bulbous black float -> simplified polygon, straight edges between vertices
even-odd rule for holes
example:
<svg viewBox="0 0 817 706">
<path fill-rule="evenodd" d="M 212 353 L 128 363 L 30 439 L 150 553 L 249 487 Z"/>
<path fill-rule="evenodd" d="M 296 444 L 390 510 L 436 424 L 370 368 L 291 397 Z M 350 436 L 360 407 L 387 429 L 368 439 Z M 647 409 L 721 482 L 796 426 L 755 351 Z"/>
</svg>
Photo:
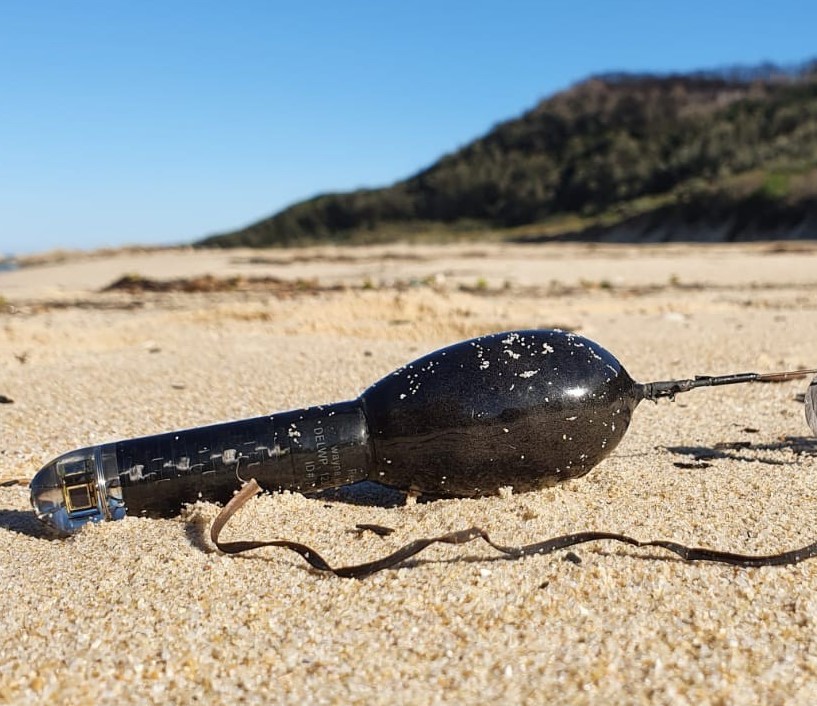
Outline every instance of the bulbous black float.
<svg viewBox="0 0 817 706">
<path fill-rule="evenodd" d="M 267 490 L 313 491 L 368 480 L 397 488 L 436 495 L 475 496 L 490 494 L 507 485 L 520 492 L 535 490 L 585 474 L 617 448 L 640 401 L 674 395 L 697 387 L 793 377 L 808 371 L 762 375 L 752 373 L 641 384 L 633 380 L 612 353 L 582 336 L 559 330 L 523 330 L 484 336 L 443 348 L 401 368 L 371 386 L 356 400 L 280 413 L 239 421 L 120 441 L 70 452 L 47 464 L 31 482 L 32 502 L 39 518 L 66 534 L 88 522 L 134 515 L 171 515 L 195 500 L 227 501 L 239 487 L 242 479 L 254 478 Z"/>
<path fill-rule="evenodd" d="M 615 449 L 629 425 L 634 408 L 643 397 L 643 390 L 608 351 L 583 337 L 557 330 L 518 331 L 481 337 L 440 350 L 402 368 L 369 388 L 360 398 L 371 429 L 374 465 L 370 478 L 395 487 L 442 495 L 472 496 L 495 493 L 500 487 L 511 486 L 518 491 L 530 491 L 585 474 Z"/>
</svg>

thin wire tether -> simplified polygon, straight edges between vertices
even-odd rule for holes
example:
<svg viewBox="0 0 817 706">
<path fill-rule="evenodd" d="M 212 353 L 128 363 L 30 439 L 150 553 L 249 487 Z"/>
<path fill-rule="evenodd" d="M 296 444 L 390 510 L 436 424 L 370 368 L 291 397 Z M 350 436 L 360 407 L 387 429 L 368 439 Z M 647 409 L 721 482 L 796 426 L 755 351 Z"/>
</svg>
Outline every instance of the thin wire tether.
<svg viewBox="0 0 817 706">
<path fill-rule="evenodd" d="M 773 373 L 762 373 L 747 372 L 716 376 L 697 376 L 691 379 L 660 381 L 639 384 L 638 388 L 642 399 L 654 400 L 664 397 L 672 398 L 677 394 L 701 387 L 748 383 L 755 382 L 783 382 L 789 380 L 800 379 L 810 375 L 817 374 L 817 368 Z"/>
</svg>

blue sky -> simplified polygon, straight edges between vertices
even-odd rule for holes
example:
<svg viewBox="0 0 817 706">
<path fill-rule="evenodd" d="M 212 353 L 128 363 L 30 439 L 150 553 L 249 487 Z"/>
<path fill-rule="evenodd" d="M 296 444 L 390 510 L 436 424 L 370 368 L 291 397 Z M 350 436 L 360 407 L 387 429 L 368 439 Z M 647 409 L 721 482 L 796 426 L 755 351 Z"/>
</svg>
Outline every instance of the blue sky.
<svg viewBox="0 0 817 706">
<path fill-rule="evenodd" d="M 180 243 L 245 225 L 315 193 L 389 184 L 416 171 L 546 97 L 593 73 L 615 70 L 667 72 L 769 61 L 787 64 L 817 57 L 817 3 L 811 1 L 701 0 L 449 1 L 190 0 L 0 0 L 0 253 L 23 253 L 55 248 L 88 248 L 136 243 Z"/>
</svg>

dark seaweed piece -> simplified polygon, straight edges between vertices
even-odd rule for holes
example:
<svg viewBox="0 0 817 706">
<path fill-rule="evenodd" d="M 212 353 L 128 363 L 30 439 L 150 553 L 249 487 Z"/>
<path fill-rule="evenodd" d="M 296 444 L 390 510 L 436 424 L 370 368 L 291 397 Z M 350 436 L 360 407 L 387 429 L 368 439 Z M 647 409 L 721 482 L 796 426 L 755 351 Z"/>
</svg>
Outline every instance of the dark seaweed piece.
<svg viewBox="0 0 817 706">
<path fill-rule="evenodd" d="M 742 567 L 782 566 L 796 564 L 817 556 L 817 542 L 796 549 L 770 555 L 747 555 L 699 547 L 691 547 L 669 540 L 656 540 L 642 541 L 622 534 L 594 531 L 563 535 L 532 544 L 520 546 L 505 546 L 493 542 L 486 531 L 477 526 L 430 538 L 417 539 L 378 560 L 337 568 L 333 567 L 315 550 L 303 544 L 286 540 L 220 542 L 219 535 L 226 523 L 246 502 L 262 489 L 252 478 L 222 510 L 211 527 L 211 540 L 221 552 L 235 554 L 263 547 L 281 547 L 296 552 L 316 570 L 329 572 L 341 578 L 363 578 L 385 569 L 393 567 L 414 556 L 433 544 L 437 543 L 458 545 L 481 539 L 494 549 L 512 559 L 536 555 L 546 555 L 562 549 L 593 541 L 610 540 L 638 547 L 659 547 L 679 556 L 686 561 L 706 561 Z"/>
<path fill-rule="evenodd" d="M 395 530 L 391 528 L 375 524 L 362 523 L 356 525 L 356 529 L 362 532 L 365 531 L 370 531 L 379 536 L 384 537 L 392 534 Z"/>
</svg>

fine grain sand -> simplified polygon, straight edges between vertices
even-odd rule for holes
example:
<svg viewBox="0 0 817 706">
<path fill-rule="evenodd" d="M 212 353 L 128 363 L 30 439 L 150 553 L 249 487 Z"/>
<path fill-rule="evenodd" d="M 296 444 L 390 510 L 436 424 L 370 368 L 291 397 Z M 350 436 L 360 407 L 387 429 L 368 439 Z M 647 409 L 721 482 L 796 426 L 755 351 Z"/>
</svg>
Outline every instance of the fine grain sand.
<svg viewBox="0 0 817 706">
<path fill-rule="evenodd" d="M 483 544 L 433 547 L 406 564 L 362 580 L 346 580 L 312 571 L 296 554 L 270 548 L 231 558 L 214 551 L 207 534 L 219 507 L 202 502 L 171 520 L 131 519 L 88 527 L 71 539 L 53 539 L 31 515 L 26 484 L 41 465 L 66 450 L 106 441 L 351 398 L 377 379 L 428 350 L 481 333 L 529 327 L 568 327 L 604 345 L 640 381 L 753 370 L 766 371 L 817 366 L 817 247 L 761 245 L 620 247 L 465 245 L 251 252 L 173 251 L 76 256 L 0 274 L 0 394 L 14 401 L 0 406 L 0 587 L 4 599 L 0 642 L 0 701 L 12 703 L 411 703 L 729 703 L 810 704 L 817 700 L 817 560 L 790 567 L 748 569 L 685 562 L 661 551 L 600 542 L 573 549 L 579 563 L 561 553 L 509 562 Z M 480 499 L 407 502 L 398 493 L 366 488 L 317 499 L 291 494 L 258 496 L 233 519 L 223 538 L 290 539 L 310 544 L 336 566 L 377 558 L 411 540 L 477 525 L 502 544 L 520 544 L 579 530 L 606 530 L 749 553 L 773 552 L 815 540 L 817 446 L 804 421 L 802 395 L 808 380 L 696 390 L 673 401 L 640 405 L 622 445 L 587 477 L 552 489 Z M 100 292 L 125 272 L 161 279 L 209 274 L 242 278 L 234 291 L 183 293 Z M 301 283 L 283 290 L 243 284 L 260 275 Z M 353 531 L 358 522 L 394 528 L 387 538 Z"/>
</svg>

